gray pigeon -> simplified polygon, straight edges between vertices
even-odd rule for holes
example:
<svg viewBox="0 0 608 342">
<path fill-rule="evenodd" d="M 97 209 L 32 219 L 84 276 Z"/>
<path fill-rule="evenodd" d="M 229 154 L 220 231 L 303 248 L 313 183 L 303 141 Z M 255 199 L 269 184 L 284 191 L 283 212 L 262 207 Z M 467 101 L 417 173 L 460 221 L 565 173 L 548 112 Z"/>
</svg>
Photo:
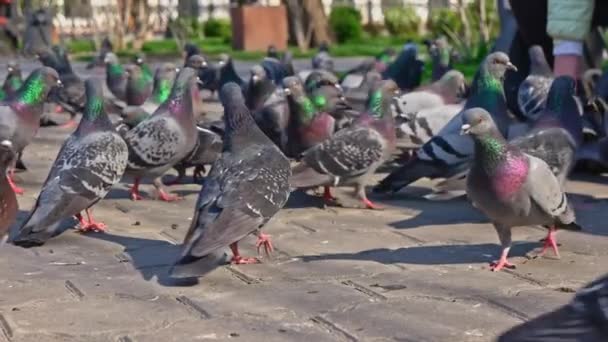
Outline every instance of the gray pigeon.
<svg viewBox="0 0 608 342">
<path fill-rule="evenodd" d="M 0 142 L 0 245 L 6 240 L 10 226 L 12 225 L 16 218 L 18 210 L 18 204 L 15 192 L 13 191 L 7 177 L 8 169 L 15 157 L 12 144 L 9 140 L 4 140 Z"/>
<path fill-rule="evenodd" d="M 421 109 L 417 112 L 409 115 L 397 115 L 396 120 L 398 127 L 398 137 L 402 137 L 407 141 L 408 147 L 420 147 L 431 139 L 440 132 L 442 128 L 446 126 L 448 122 L 461 112 L 464 106 L 464 101 L 463 103 L 440 105 L 440 106 Z"/>
<path fill-rule="evenodd" d="M 602 342 L 608 340 L 608 275 L 604 275 L 578 291 L 573 300 L 567 305 L 517 326 L 511 329 L 499 337 L 497 342 Z"/>
<path fill-rule="evenodd" d="M 554 78 L 550 67 L 545 57 L 542 47 L 535 45 L 529 48 L 530 70 L 529 74 L 520 85 L 518 91 L 518 101 L 519 109 L 527 120 L 535 120 L 540 112 L 544 107 L 551 84 Z"/>
<path fill-rule="evenodd" d="M 285 205 L 289 196 L 290 165 L 288 160 L 256 125 L 245 103 L 240 87 L 234 83 L 228 83 L 222 88 L 220 96 L 225 112 L 224 118 L 226 125 L 223 151 L 220 157 L 213 165 L 198 198 L 191 226 L 184 241 L 182 254 L 169 273 L 174 277 L 197 277 L 212 269 L 223 256 L 223 248 L 229 245 L 233 253 L 232 263 L 242 264 L 259 262 L 256 258 L 245 258 L 239 255 L 237 243 L 252 232 L 258 235 L 257 250 L 263 247 L 267 254 L 272 250 L 269 236 L 261 233 L 260 229 Z"/>
<path fill-rule="evenodd" d="M 357 87 L 350 87 L 344 88 L 344 95 L 347 101 L 352 108 L 356 111 L 361 112 L 366 109 L 369 92 L 372 87 L 379 81 L 382 80 L 382 75 L 375 71 L 376 70 L 371 70 L 362 75 L 362 80 Z"/>
<path fill-rule="evenodd" d="M 316 107 L 330 114 L 336 121 L 337 130 L 349 126 L 364 108 L 358 111 L 354 109 L 346 98 L 338 79 L 333 73 L 323 70 L 314 70 L 307 77 L 304 84 L 307 96 L 312 100 Z M 365 93 L 365 101 L 369 92 L 369 87 Z"/>
<path fill-rule="evenodd" d="M 104 61 L 106 65 L 106 84 L 111 93 L 118 99 L 122 101 L 126 102 L 126 89 L 127 85 L 128 75 L 125 71 L 125 69 L 118 59 L 118 57 L 114 53 L 110 52 L 106 54 Z"/>
<path fill-rule="evenodd" d="M 95 57 L 91 62 L 87 64 L 86 69 L 88 70 L 92 69 L 96 67 L 103 67 L 104 65 L 104 61 L 107 53 L 109 53 L 113 51 L 113 46 L 111 42 L 108 37 L 106 37 L 102 40 L 100 48 L 97 55 Z"/>
<path fill-rule="evenodd" d="M 42 114 L 44 104 L 52 88 L 60 84 L 59 75 L 54 69 L 46 67 L 42 67 L 32 72 L 14 97 L 0 105 L 0 141 L 8 140 L 12 143 L 14 152 L 18 155 L 22 153 L 25 147 L 31 142 L 40 126 L 40 118 Z M 14 191 L 18 194 L 22 194 L 23 190 L 15 186 L 12 180 L 12 174 L 14 170 L 11 166 L 9 174 L 9 181 Z"/>
<path fill-rule="evenodd" d="M 185 157 L 182 161 L 175 165 L 174 169 L 178 171 L 178 176 L 171 184 L 178 184 L 185 175 L 187 168 L 194 167 L 193 179 L 195 182 L 200 179 L 205 171 L 205 167 L 212 164 L 218 157 L 221 153 L 222 149 L 222 136 L 215 131 L 197 125 L 198 139 L 195 147 L 189 155 Z"/>
<path fill-rule="evenodd" d="M 379 208 L 366 197 L 365 188 L 370 176 L 384 162 L 389 158 L 395 146 L 395 135 L 394 120 L 391 114 L 390 106 L 399 89 L 392 80 L 378 82 L 370 92 L 368 110 L 362 114 L 352 126 L 339 131 L 330 138 L 304 152 L 300 163 L 295 166 L 292 170 L 293 175 L 290 181 L 292 188 L 309 188 L 319 186 L 325 186 L 324 200 L 333 200 L 330 190 L 330 186 L 351 185 L 355 187 L 356 196 L 362 201 L 366 208 L 375 209 Z"/>
<path fill-rule="evenodd" d="M 142 198 L 138 191 L 140 179 L 146 177 L 153 177 L 155 186 L 161 200 L 168 201 L 176 200 L 180 197 L 167 194 L 160 178 L 164 173 L 187 156 L 194 149 L 197 139 L 196 123 L 193 112 L 194 102 L 201 101 L 197 83 L 198 78 L 196 70 L 185 67 L 178 74 L 169 97 L 152 115 L 124 134 L 124 138 L 129 148 L 129 159 L 126 174 L 134 177 L 135 181 L 131 189 L 131 200 L 138 200 Z"/>
<path fill-rule="evenodd" d="M 397 169 L 384 179 L 373 190 L 377 192 L 395 192 L 423 177 L 434 178 L 447 178 L 459 173 L 468 167 L 474 151 L 474 146 L 471 137 L 459 135 L 462 115 L 458 114 L 430 140 L 426 143 L 416 152 L 416 156 L 401 167 Z M 478 72 L 471 88 L 471 96 L 467 99 L 464 109 L 482 107 L 492 114 L 493 118 L 502 134 L 505 135 L 511 121 L 507 111 L 503 86 L 503 81 L 507 70 L 516 70 L 515 66 L 511 63 L 508 56 L 502 52 L 494 52 L 486 57 Z"/>
<path fill-rule="evenodd" d="M 575 222 L 575 213 L 569 204 L 562 185 L 546 163 L 538 158 L 523 152 L 517 147 L 507 142 L 497 129 L 489 113 L 481 108 L 473 108 L 465 111 L 463 115 L 462 133 L 472 136 L 475 143 L 475 155 L 467 179 L 467 194 L 473 205 L 484 213 L 493 223 L 501 241 L 502 251 L 500 259 L 492 264 L 492 271 L 498 271 L 505 267 L 514 267 L 507 259 L 511 244 L 511 228 L 518 226 L 533 225 L 542 225 L 550 229 L 541 254 L 542 256 L 550 246 L 559 258 L 557 243 L 555 237 L 557 228 L 576 230 L 582 229 Z"/>
<path fill-rule="evenodd" d="M 115 131 L 104 109 L 103 83 L 99 80 L 90 79 L 86 82 L 86 107 L 77 129 L 63 144 L 53 164 L 32 211 L 21 227 L 18 234 L 13 240 L 14 244 L 24 247 L 40 246 L 55 234 L 62 221 L 73 216 L 77 217 L 80 223 L 80 231 L 104 231 L 106 225 L 94 221 L 89 209 L 106 196 L 111 187 L 120 180 L 127 164 L 128 152 L 125 142 Z M 83 219 L 81 211 L 87 211 L 88 222 Z"/>
<path fill-rule="evenodd" d="M 0 101 L 5 101 L 10 98 L 14 96 L 23 83 L 21 69 L 18 63 L 13 61 L 7 64 L 7 75 L 5 80 L 2 86 L 2 90 L 0 94 Z"/>
<path fill-rule="evenodd" d="M 317 53 L 313 56 L 311 64 L 313 69 L 319 69 L 328 71 L 333 72 L 334 70 L 334 63 L 333 59 L 328 50 L 327 46 L 322 46 Z"/>
</svg>

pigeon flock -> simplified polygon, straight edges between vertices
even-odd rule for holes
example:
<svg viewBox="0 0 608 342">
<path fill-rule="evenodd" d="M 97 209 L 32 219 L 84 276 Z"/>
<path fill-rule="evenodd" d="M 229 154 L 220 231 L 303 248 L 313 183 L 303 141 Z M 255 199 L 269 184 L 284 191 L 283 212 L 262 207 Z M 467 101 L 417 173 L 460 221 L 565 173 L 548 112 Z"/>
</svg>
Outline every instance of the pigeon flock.
<svg viewBox="0 0 608 342">
<path fill-rule="evenodd" d="M 503 83 L 508 72 L 518 69 L 504 52 L 491 52 L 483 61 L 470 86 L 461 72 L 452 68 L 452 52 L 445 38 L 426 42 L 433 67 L 431 84 L 421 85 L 423 63 L 418 56 L 418 45 L 409 42 L 399 53 L 389 49 L 338 76 L 328 46 L 323 45 L 312 60 L 311 69 L 295 71 L 289 53 L 282 55 L 271 46 L 266 57 L 251 69 L 247 79 L 237 73 L 231 56 L 223 55 L 215 62 L 190 43 L 185 47 L 183 64 L 162 63 L 154 71 L 139 54 L 128 64 L 121 63 L 108 40 L 87 68 L 105 68 L 105 79 L 83 79 L 73 71 L 67 51 L 61 46 L 35 52 L 41 65 L 23 80 L 19 65 L 10 62 L 0 96 L 0 237 L 24 248 L 40 246 L 57 234 L 61 222 L 76 217 L 80 232 L 102 232 L 109 228 L 93 218 L 92 209 L 119 182 L 131 182 L 130 198 L 135 201 L 144 199 L 138 190 L 142 179 L 151 180 L 160 201 L 178 201 L 180 197 L 169 192 L 161 177 L 173 167 L 179 173 L 173 184 L 183 180 L 189 168 L 203 182 L 194 211 L 192 223 L 169 275 L 176 278 L 199 277 L 225 263 L 241 264 L 258 263 L 259 259 L 240 255 L 237 243 L 250 234 L 256 235 L 258 252 L 272 253 L 271 237 L 261 229 L 284 206 L 293 190 L 314 194 L 320 189 L 327 205 L 344 204 L 332 195 L 332 187 L 352 187 L 354 202 L 364 209 L 382 209 L 368 197 L 370 185 L 376 194 L 390 195 L 422 178 L 439 179 L 435 192 L 465 191 L 473 206 L 485 214 L 495 227 L 502 250 L 490 270 L 514 267 L 508 260 L 512 227 L 541 225 L 548 231 L 541 254 L 550 249 L 558 256 L 557 229 L 582 230 L 564 188 L 569 173 L 581 160 L 608 168 L 608 125 L 604 74 L 577 93 L 576 81 L 566 76 L 554 77 L 540 46 L 530 47 L 531 72 L 517 91 L 518 109 L 508 108 Z M 47 121 L 44 114 L 50 109 L 70 114 L 66 127 L 78 126 L 61 147 L 31 212 L 9 238 L 9 227 L 13 225 L 18 208 L 17 195 L 24 193 L 13 180 L 15 169 L 27 169 L 19 157 Z M 606 287 L 606 279 L 581 292 L 571 306 L 582 313 L 585 305 L 601 305 L 603 323 L 607 322 Z M 206 118 L 202 91 L 218 96 L 225 113 L 220 121 Z M 376 185 L 374 175 L 380 167 L 389 167 L 389 174 Z M 603 299 L 590 303 L 598 290 Z M 230 259 L 224 254 L 227 246 L 233 251 Z"/>
</svg>

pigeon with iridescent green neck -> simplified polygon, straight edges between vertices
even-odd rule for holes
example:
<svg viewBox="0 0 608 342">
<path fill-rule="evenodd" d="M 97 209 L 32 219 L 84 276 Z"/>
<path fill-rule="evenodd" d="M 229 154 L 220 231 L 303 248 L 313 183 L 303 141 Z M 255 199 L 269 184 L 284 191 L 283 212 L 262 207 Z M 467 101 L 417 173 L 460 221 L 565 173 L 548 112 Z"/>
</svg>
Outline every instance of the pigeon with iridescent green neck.
<svg viewBox="0 0 608 342">
<path fill-rule="evenodd" d="M 153 83 L 154 77 L 154 73 L 150 67 L 145 61 L 145 57 L 141 52 L 134 57 L 133 63 L 141 68 L 142 72 L 143 78 L 147 83 L 151 89 Z"/>
<path fill-rule="evenodd" d="M 550 168 L 543 160 L 523 152 L 520 148 L 507 142 L 498 130 L 488 112 L 481 108 L 466 109 L 463 115 L 461 133 L 473 137 L 475 149 L 473 161 L 467 179 L 467 195 L 474 205 L 488 217 L 497 231 L 502 248 L 501 258 L 492 264 L 492 271 L 498 271 L 505 267 L 514 267 L 507 259 L 511 245 L 511 227 L 541 225 L 549 229 L 541 256 L 550 246 L 559 258 L 558 248 L 555 238 L 556 229 L 581 230 L 575 221 L 575 214 L 559 181 Z"/>
<path fill-rule="evenodd" d="M 306 150 L 326 140 L 332 136 L 335 130 L 335 120 L 332 116 L 318 108 L 316 103 L 307 96 L 302 83 L 299 77 L 292 76 L 284 79 L 283 83 L 289 104 L 291 121 L 290 127 L 289 148 L 289 155 L 297 157 Z M 324 101 L 321 105 L 325 105 Z"/>
<path fill-rule="evenodd" d="M 430 140 L 417 151 L 415 157 L 383 179 L 375 188 L 375 192 L 395 192 L 421 178 L 448 178 L 461 172 L 467 168 L 474 152 L 473 140 L 468 136 L 460 135 L 460 128 L 462 121 L 462 112 L 455 116 Z M 491 114 L 501 134 L 506 135 L 511 119 L 508 115 L 503 86 L 504 77 L 507 70 L 516 70 L 515 66 L 510 62 L 508 55 L 502 52 L 495 52 L 488 55 L 480 67 L 471 87 L 470 96 L 466 101 L 464 109 L 479 107 L 483 108 Z"/>
<path fill-rule="evenodd" d="M 7 76 L 2 86 L 2 89 L 0 95 L 0 101 L 4 101 L 14 96 L 23 83 L 21 69 L 18 63 L 13 61 L 8 63 L 7 68 Z"/>
<path fill-rule="evenodd" d="M 131 199 L 136 200 L 141 199 L 138 189 L 141 178 L 153 178 L 160 198 L 165 201 L 172 201 L 178 199 L 177 195 L 168 195 L 160 178 L 164 173 L 187 156 L 195 147 L 197 140 L 196 122 L 194 116 L 194 103 L 201 100 L 197 84 L 198 77 L 196 70 L 185 66 L 178 74 L 168 99 L 149 117 L 125 134 L 124 138 L 129 148 L 129 159 L 126 173 L 135 178 L 135 182 L 131 190 Z"/>
<path fill-rule="evenodd" d="M 115 132 L 104 108 L 103 84 L 101 80 L 89 79 L 86 83 L 86 104 L 82 119 L 76 131 L 65 140 L 51 168 L 33 209 L 29 216 L 22 225 L 17 236 L 13 240 L 14 244 L 25 247 L 41 246 L 56 233 L 62 221 L 75 215 L 80 223 L 80 231 L 105 231 L 105 225 L 92 219 L 90 208 L 104 198 L 113 185 L 120 180 L 127 164 L 128 150 L 124 140 Z M 83 219 L 81 211 L 86 211 L 88 220 Z"/>
<path fill-rule="evenodd" d="M 323 70 L 314 70 L 308 76 L 305 81 L 304 87 L 307 95 L 313 102 L 318 109 L 328 113 L 336 120 L 336 129 L 341 129 L 351 124 L 359 114 L 360 111 L 355 110 L 347 100 L 336 76 L 330 72 Z"/>
<path fill-rule="evenodd" d="M 128 75 L 125 71 L 125 69 L 118 59 L 118 58 L 113 52 L 108 52 L 104 60 L 106 67 L 106 84 L 111 93 L 118 99 L 122 101 L 126 102 L 126 89 L 127 85 Z"/>
<path fill-rule="evenodd" d="M 11 141 L 14 151 L 17 155 L 23 152 L 24 148 L 32 141 L 40 126 L 40 118 L 43 112 L 43 107 L 52 88 L 57 86 L 61 83 L 58 74 L 54 69 L 46 67 L 42 67 L 33 71 L 29 76 L 13 98 L 5 102 L 0 105 L 0 141 L 5 140 Z M 24 191 L 16 187 L 12 181 L 12 175 L 13 171 L 12 166 L 9 175 L 9 181 L 16 193 L 20 194 Z"/>
<path fill-rule="evenodd" d="M 394 121 L 391 112 L 390 106 L 399 89 L 393 81 L 387 80 L 377 83 L 370 91 L 368 110 L 362 114 L 352 126 L 336 132 L 332 137 L 316 145 L 304 152 L 300 163 L 292 168 L 292 177 L 289 182 L 293 188 L 307 188 L 319 186 L 325 186 L 324 199 L 329 200 L 333 199 L 330 192 L 330 186 L 350 185 L 355 187 L 356 196 L 360 199 L 367 208 L 374 209 L 378 208 L 375 204 L 368 200 L 365 190 L 370 175 L 374 173 L 376 169 L 390 157 L 396 143 Z"/>
</svg>

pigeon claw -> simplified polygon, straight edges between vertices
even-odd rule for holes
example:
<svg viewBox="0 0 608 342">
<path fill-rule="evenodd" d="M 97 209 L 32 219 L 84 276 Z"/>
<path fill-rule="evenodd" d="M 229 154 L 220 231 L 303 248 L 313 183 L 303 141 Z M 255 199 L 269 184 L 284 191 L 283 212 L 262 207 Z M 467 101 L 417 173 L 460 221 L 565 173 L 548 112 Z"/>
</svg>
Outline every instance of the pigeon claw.
<svg viewBox="0 0 608 342">
<path fill-rule="evenodd" d="M 14 182 L 14 179 L 13 181 L 12 176 L 7 176 L 8 182 L 11 188 L 15 194 L 22 195 L 24 194 L 24 190 L 16 185 Z"/>
<path fill-rule="evenodd" d="M 256 242 L 256 247 L 259 255 L 262 247 L 264 248 L 265 253 L 269 258 L 270 254 L 270 253 L 274 251 L 274 248 L 271 242 L 270 237 L 272 236 L 265 234 L 261 233 L 258 235 L 258 239 Z"/>
<path fill-rule="evenodd" d="M 69 129 L 73 128 L 77 126 L 77 122 L 74 120 L 72 119 L 59 126 L 60 128 L 64 128 Z"/>
<path fill-rule="evenodd" d="M 159 199 L 162 201 L 168 202 L 172 202 L 177 201 L 182 199 L 183 198 L 179 196 L 174 194 L 169 194 L 162 190 L 160 190 L 159 193 Z"/>
<path fill-rule="evenodd" d="M 331 190 L 329 186 L 324 186 L 324 189 L 323 198 L 325 202 L 331 202 L 336 201 L 336 197 L 335 197 L 331 194 Z"/>
<path fill-rule="evenodd" d="M 555 227 L 551 227 L 546 238 L 545 239 L 544 244 L 542 250 L 538 256 L 540 257 L 544 256 L 550 246 L 559 260 L 560 256 L 556 239 L 555 234 L 556 236 L 556 231 Z"/>
<path fill-rule="evenodd" d="M 98 222 L 88 222 L 84 225 L 80 225 L 79 229 L 78 227 L 78 232 L 82 233 L 93 232 L 105 232 L 107 231 L 107 227 L 104 223 Z"/>
<path fill-rule="evenodd" d="M 233 256 L 233 257 L 230 262 L 230 263 L 234 265 L 251 264 L 256 264 L 260 263 L 260 260 L 254 257 L 249 257 Z"/>
<path fill-rule="evenodd" d="M 514 269 L 517 267 L 505 258 L 501 258 L 501 259 L 492 263 L 491 263 L 490 267 L 491 271 L 496 272 L 497 272 L 503 269 L 503 268 Z"/>
<path fill-rule="evenodd" d="M 377 205 L 370 201 L 370 200 L 366 198 L 362 200 L 364 204 L 367 209 L 377 210 L 381 210 L 384 208 L 382 207 Z"/>
</svg>

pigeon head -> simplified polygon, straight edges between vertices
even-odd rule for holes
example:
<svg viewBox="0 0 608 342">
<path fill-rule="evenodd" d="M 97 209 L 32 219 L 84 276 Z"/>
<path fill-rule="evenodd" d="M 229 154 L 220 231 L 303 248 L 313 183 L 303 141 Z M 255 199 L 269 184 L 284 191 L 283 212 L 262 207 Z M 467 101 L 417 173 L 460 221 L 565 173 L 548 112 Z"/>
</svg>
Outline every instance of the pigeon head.
<svg viewBox="0 0 608 342">
<path fill-rule="evenodd" d="M 305 84 L 305 88 L 310 92 L 323 86 L 333 86 L 340 89 L 339 80 L 334 74 L 326 70 L 320 69 L 316 69 L 311 72 L 306 79 Z"/>
<path fill-rule="evenodd" d="M 368 112 L 374 116 L 379 117 L 384 117 L 385 115 L 392 116 L 390 107 L 393 102 L 395 97 L 399 95 L 400 90 L 397 84 L 391 80 L 382 80 L 375 83 L 370 90 L 368 100 Z"/>
<path fill-rule="evenodd" d="M 221 67 L 222 67 L 230 63 L 231 63 L 232 59 L 228 54 L 223 53 L 219 55 L 218 65 Z"/>
<path fill-rule="evenodd" d="M 276 47 L 277 46 L 271 45 L 268 46 L 267 53 L 267 57 L 276 58 L 278 59 L 279 57 L 278 51 Z"/>
<path fill-rule="evenodd" d="M 461 133 L 462 135 L 466 134 L 479 137 L 488 135 L 492 135 L 498 132 L 494 122 L 491 116 L 485 109 L 478 107 L 466 110 L 463 114 L 462 119 Z"/>
<path fill-rule="evenodd" d="M 184 52 L 185 56 L 184 56 L 186 59 L 190 57 L 191 56 L 196 55 L 201 53 L 199 47 L 192 43 L 186 43 L 184 47 Z"/>
<path fill-rule="evenodd" d="M 59 65 L 59 61 L 56 54 L 51 50 L 49 49 L 42 49 L 36 52 L 36 58 L 40 61 L 42 65 L 56 69 Z"/>
<path fill-rule="evenodd" d="M 225 138 L 233 132 L 240 130 L 242 128 L 247 128 L 255 124 L 249 110 L 246 105 L 244 96 L 240 87 L 235 82 L 228 82 L 220 89 L 220 100 L 224 109 L 224 120 L 226 129 L 225 132 Z M 225 143 L 230 143 L 228 139 L 224 139 Z"/>
<path fill-rule="evenodd" d="M 165 63 L 157 69 L 154 80 L 154 84 L 152 97 L 155 103 L 162 103 L 167 100 L 170 94 L 172 86 L 176 77 L 177 71 L 178 71 L 174 64 L 170 63 Z"/>
<path fill-rule="evenodd" d="M 7 65 L 7 71 L 9 75 L 21 75 L 21 71 L 19 63 L 15 61 L 9 61 Z"/>
<path fill-rule="evenodd" d="M 532 45 L 528 51 L 531 64 L 530 72 L 535 74 L 552 75 L 552 71 L 548 64 L 545 54 L 541 46 L 537 45 Z"/>
<path fill-rule="evenodd" d="M 466 90 L 466 80 L 464 76 L 461 71 L 455 70 L 450 70 L 441 77 L 439 82 L 441 86 L 451 94 L 461 97 L 465 94 Z"/>
<path fill-rule="evenodd" d="M 8 168 L 11 163 L 15 157 L 15 152 L 13 149 L 13 145 L 11 141 L 7 140 L 2 140 L 0 143 L 0 174 L 5 175 Z"/>
<path fill-rule="evenodd" d="M 119 63 L 119 59 L 118 58 L 114 53 L 110 52 L 108 52 L 105 57 L 104 59 L 104 63 L 107 65 L 117 64 Z"/>
<path fill-rule="evenodd" d="M 134 63 L 139 66 L 143 65 L 145 61 L 145 56 L 141 53 L 139 53 L 134 56 L 133 63 Z"/>
<path fill-rule="evenodd" d="M 94 78 L 90 78 L 85 81 L 85 91 L 86 99 L 85 108 L 83 112 L 83 118 L 81 121 L 81 127 L 86 122 L 92 122 L 103 116 L 105 114 L 104 109 L 104 105 L 103 82 L 99 79 Z"/>
<path fill-rule="evenodd" d="M 49 67 L 42 67 L 33 71 L 28 77 L 18 92 L 17 99 L 18 102 L 27 106 L 30 105 L 40 105 L 46 100 L 51 89 L 57 86 L 61 86 L 61 82 L 57 71 Z"/>
<path fill-rule="evenodd" d="M 507 70 L 517 71 L 517 69 L 510 61 L 508 55 L 503 52 L 495 52 L 488 55 L 485 60 L 483 66 L 486 71 L 492 76 L 497 79 L 502 80 Z"/>
<path fill-rule="evenodd" d="M 201 69 L 206 67 L 207 63 L 203 56 L 197 54 L 196 54 L 189 56 L 186 62 L 185 66 L 188 67 L 196 69 Z"/>
<path fill-rule="evenodd" d="M 296 76 L 291 76 L 283 79 L 283 83 L 284 91 L 286 95 L 291 96 L 295 98 L 300 97 L 305 95 L 304 87 L 300 79 Z"/>
<path fill-rule="evenodd" d="M 267 75 L 265 70 L 264 69 L 261 65 L 255 65 L 250 69 L 251 75 L 251 81 L 254 85 L 255 84 L 263 80 L 267 79 Z"/>
</svg>

